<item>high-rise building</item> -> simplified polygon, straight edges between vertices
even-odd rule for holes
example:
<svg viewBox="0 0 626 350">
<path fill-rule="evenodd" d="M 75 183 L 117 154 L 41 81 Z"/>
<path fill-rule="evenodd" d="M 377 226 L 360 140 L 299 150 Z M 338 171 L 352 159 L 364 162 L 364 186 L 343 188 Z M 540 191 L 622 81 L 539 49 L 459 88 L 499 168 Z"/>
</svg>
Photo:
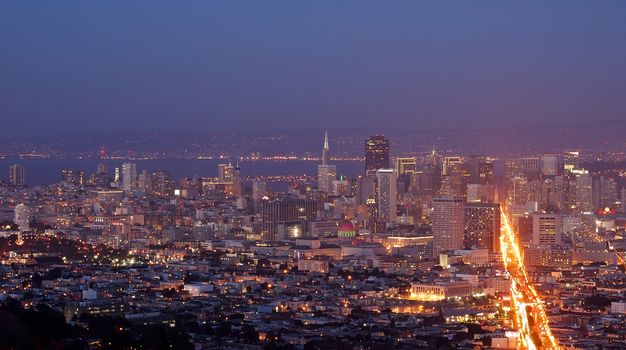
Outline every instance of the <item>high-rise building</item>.
<svg viewBox="0 0 626 350">
<path fill-rule="evenodd" d="M 77 187 L 79 186 L 83 186 L 85 181 L 85 171 L 79 170 L 74 170 L 71 169 L 67 170 L 62 170 L 62 183 L 67 186 L 73 186 Z"/>
<path fill-rule="evenodd" d="M 301 228 L 311 221 L 315 219 L 317 207 L 315 200 L 308 199 L 286 198 L 285 199 L 269 200 L 265 200 L 261 202 L 261 217 L 263 224 L 264 238 L 270 240 L 289 238 L 291 237 L 279 237 L 276 235 L 280 232 L 289 232 L 293 234 L 298 233 L 302 236 Z"/>
<path fill-rule="evenodd" d="M 420 198 L 421 198 L 425 201 L 430 202 L 430 198 L 432 198 L 438 191 L 441 184 L 441 177 L 439 172 L 437 166 L 428 164 L 424 167 L 423 171 L 416 172 L 415 174 L 411 175 L 411 191 Z"/>
<path fill-rule="evenodd" d="M 530 171 L 531 172 L 540 171 L 541 168 L 540 163 L 540 158 L 536 157 L 524 157 L 526 158 L 521 158 L 519 164 L 522 171 L 526 172 Z"/>
<path fill-rule="evenodd" d="M 492 162 L 482 162 L 478 164 L 478 180 L 480 184 L 485 185 L 490 185 L 495 186 L 494 163 Z"/>
<path fill-rule="evenodd" d="M 243 180 L 241 176 L 241 170 L 238 164 L 234 167 L 233 174 L 233 195 L 237 197 L 241 197 L 244 196 L 244 187 Z"/>
<path fill-rule="evenodd" d="M 406 175 L 410 175 L 416 173 L 417 167 L 416 159 L 412 157 L 404 157 L 406 158 L 397 157 L 395 164 L 395 169 L 397 176 Z"/>
<path fill-rule="evenodd" d="M 567 151 L 565 152 L 564 163 L 564 170 L 566 171 L 570 171 L 575 169 L 579 167 L 579 162 L 580 152 L 578 151 Z"/>
<path fill-rule="evenodd" d="M 542 213 L 533 213 L 533 234 L 532 243 L 535 245 L 556 245 L 561 244 L 562 221 L 562 217 L 560 214 Z"/>
<path fill-rule="evenodd" d="M 433 210 L 431 214 L 433 237 L 433 256 L 438 257 L 440 252 L 448 250 L 461 249 L 464 243 L 464 203 L 463 198 L 449 196 L 433 198 Z"/>
<path fill-rule="evenodd" d="M 267 195 L 267 191 L 266 186 L 267 188 L 267 184 L 265 181 L 259 180 L 254 180 L 252 183 L 252 198 L 255 200 L 259 200 L 263 198 L 263 197 Z"/>
<path fill-rule="evenodd" d="M 439 195 L 442 196 L 466 197 L 467 184 L 469 179 L 469 174 L 462 161 L 459 157 L 446 157 L 447 161 L 444 161 L 444 170 L 445 174 L 441 178 L 441 185 L 439 189 Z"/>
<path fill-rule="evenodd" d="M 151 177 L 152 185 L 152 194 L 159 197 L 170 198 L 173 194 L 174 188 L 173 190 L 173 185 L 168 172 L 164 170 L 158 170 L 153 172 Z"/>
<path fill-rule="evenodd" d="M 464 209 L 464 246 L 467 248 L 475 247 L 481 249 L 487 249 L 491 252 L 499 252 L 500 220 L 500 205 L 496 203 L 466 203 Z"/>
<path fill-rule="evenodd" d="M 603 176 L 593 177 L 592 192 L 592 198 L 593 208 L 596 209 L 613 208 L 618 200 L 617 191 L 617 185 L 616 181 L 612 178 Z"/>
<path fill-rule="evenodd" d="M 145 169 L 137 176 L 137 189 L 141 192 L 146 193 L 144 192 L 149 192 L 152 188 L 152 178 L 150 173 Z"/>
<path fill-rule="evenodd" d="M 539 195 L 536 199 L 540 207 L 544 210 L 548 210 L 553 211 L 562 209 L 564 204 L 564 199 L 565 185 L 563 176 L 544 176 L 540 183 L 540 188 Z"/>
<path fill-rule="evenodd" d="M 351 180 L 346 178 L 342 177 L 341 178 L 332 182 L 332 187 L 333 191 L 332 191 L 335 196 L 350 196 L 352 195 Z"/>
<path fill-rule="evenodd" d="M 495 165 L 489 158 L 479 155 L 474 155 L 464 160 L 460 174 L 462 179 L 461 183 L 467 183 L 467 202 L 475 201 L 482 202 L 495 202 L 496 194 Z M 451 165 L 452 174 L 447 170 L 447 175 L 452 175 L 458 172 L 458 166 Z"/>
<path fill-rule="evenodd" d="M 23 165 L 19 164 L 14 164 L 9 167 L 9 183 L 14 186 L 21 187 L 25 186 L 25 171 Z"/>
<path fill-rule="evenodd" d="M 511 179 L 511 186 L 510 190 L 509 195 L 510 200 L 513 205 L 525 205 L 528 200 L 528 182 L 526 178 L 522 176 L 516 176 Z"/>
<path fill-rule="evenodd" d="M 443 163 L 442 175 L 447 176 L 448 176 L 452 175 L 453 169 L 463 163 L 462 157 L 454 156 L 448 156 L 450 157 L 445 157 Z"/>
<path fill-rule="evenodd" d="M 326 130 L 324 140 L 322 153 L 321 162 L 322 165 L 326 165 L 330 164 L 329 142 L 328 137 L 328 133 Z"/>
<path fill-rule="evenodd" d="M 106 164 L 102 162 L 97 164 L 97 174 L 107 174 L 108 172 L 108 168 Z"/>
<path fill-rule="evenodd" d="M 218 164 L 218 178 L 220 182 L 232 181 L 234 168 L 230 163 L 226 164 Z"/>
<path fill-rule="evenodd" d="M 92 174 L 89 179 L 90 184 L 99 187 L 107 187 L 110 185 L 111 179 L 108 173 L 108 168 L 106 164 L 101 162 L 102 163 L 98 163 L 96 173 Z"/>
<path fill-rule="evenodd" d="M 541 176 L 556 176 L 562 173 L 563 166 L 561 160 L 561 158 L 555 155 L 545 155 L 540 158 Z"/>
<path fill-rule="evenodd" d="M 524 215 L 517 218 L 517 231 L 520 242 L 525 243 L 532 243 L 533 237 L 533 219 L 532 215 Z"/>
<path fill-rule="evenodd" d="M 593 201 L 592 177 L 587 170 L 581 169 L 576 169 L 571 172 L 575 175 L 575 205 L 578 212 L 592 212 L 594 208 L 593 207 Z"/>
<path fill-rule="evenodd" d="M 318 165 L 318 190 L 328 193 L 333 193 L 333 183 L 336 179 L 336 165 Z"/>
<path fill-rule="evenodd" d="M 19 226 L 20 231 L 29 231 L 30 215 L 30 210 L 26 205 L 22 204 L 17 204 L 14 210 L 14 223 Z"/>
<path fill-rule="evenodd" d="M 333 193 L 333 181 L 336 180 L 336 165 L 330 165 L 329 162 L 330 156 L 329 151 L 328 134 L 325 132 L 325 136 L 322 153 L 322 160 L 320 165 L 318 165 L 318 189 L 326 193 Z"/>
<path fill-rule="evenodd" d="M 124 163 L 122 165 L 121 174 L 122 190 L 128 193 L 136 189 L 137 185 L 137 171 L 135 163 Z"/>
<path fill-rule="evenodd" d="M 365 143 L 365 171 L 374 171 L 380 169 L 385 169 L 389 168 L 389 152 L 390 154 L 389 140 L 385 139 L 383 135 L 375 135 L 367 139 Z"/>
<path fill-rule="evenodd" d="M 375 172 L 373 175 L 371 172 L 368 175 L 357 178 L 356 183 L 355 195 L 357 198 L 357 204 L 363 205 L 367 203 L 371 198 L 375 203 L 376 191 L 377 191 L 376 186 L 377 181 Z"/>
<path fill-rule="evenodd" d="M 470 203 L 479 203 L 483 201 L 483 194 L 484 192 L 483 185 L 479 184 L 468 184 L 467 187 L 467 202 Z"/>
<path fill-rule="evenodd" d="M 378 214 L 378 220 L 381 222 L 395 222 L 397 210 L 397 191 L 395 170 L 389 169 L 379 169 L 376 174 L 377 176 L 377 192 Z"/>
</svg>

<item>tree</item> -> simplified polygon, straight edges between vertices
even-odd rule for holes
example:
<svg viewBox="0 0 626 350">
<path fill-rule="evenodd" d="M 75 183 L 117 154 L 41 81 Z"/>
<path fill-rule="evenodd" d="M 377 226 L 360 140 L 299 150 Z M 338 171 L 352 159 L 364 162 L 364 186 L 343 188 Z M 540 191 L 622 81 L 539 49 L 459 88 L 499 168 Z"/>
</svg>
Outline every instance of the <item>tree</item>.
<svg viewBox="0 0 626 350">
<path fill-rule="evenodd" d="M 603 310 L 611 305 L 611 300 L 608 298 L 602 295 L 596 294 L 593 295 L 585 298 L 584 303 L 585 307 L 589 309 L 602 310 Z"/>
<path fill-rule="evenodd" d="M 242 328 L 242 338 L 246 341 L 250 343 L 257 343 L 259 340 L 259 335 L 257 331 L 254 326 L 250 325 L 244 325 Z"/>
<path fill-rule="evenodd" d="M 36 272 L 32 275 L 31 280 L 32 286 L 36 288 L 41 288 L 43 279 L 42 278 L 40 274 Z"/>
</svg>

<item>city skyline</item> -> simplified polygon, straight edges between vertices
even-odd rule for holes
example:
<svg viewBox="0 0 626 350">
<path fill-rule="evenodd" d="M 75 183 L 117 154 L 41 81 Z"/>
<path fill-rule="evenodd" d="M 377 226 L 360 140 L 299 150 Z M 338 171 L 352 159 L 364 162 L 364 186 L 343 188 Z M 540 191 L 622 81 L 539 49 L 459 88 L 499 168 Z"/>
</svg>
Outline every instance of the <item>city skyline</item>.
<svg viewBox="0 0 626 350">
<path fill-rule="evenodd" d="M 384 350 L 622 350 L 626 344 L 626 1 L 443 2 L 439 1 L 355 2 L 231 1 L 61 2 L 0 2 L 0 112 L 3 133 L 0 142 L 0 350 L 62 349 Z"/>
</svg>

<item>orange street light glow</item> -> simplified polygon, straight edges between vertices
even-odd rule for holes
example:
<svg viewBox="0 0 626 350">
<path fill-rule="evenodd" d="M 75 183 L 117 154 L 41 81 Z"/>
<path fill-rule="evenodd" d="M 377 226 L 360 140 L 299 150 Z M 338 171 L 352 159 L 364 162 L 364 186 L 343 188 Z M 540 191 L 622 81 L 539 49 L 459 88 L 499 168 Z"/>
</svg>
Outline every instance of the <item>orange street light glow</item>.
<svg viewBox="0 0 626 350">
<path fill-rule="evenodd" d="M 520 334 L 519 341 L 519 348 L 524 349 L 559 349 L 558 344 L 550 329 L 548 318 L 541 300 L 538 294 L 530 282 L 524 264 L 523 256 L 516 235 L 511 226 L 507 215 L 501 208 L 501 232 L 500 239 L 502 256 L 505 267 L 511 279 L 511 298 L 514 311 L 514 322 Z"/>
</svg>

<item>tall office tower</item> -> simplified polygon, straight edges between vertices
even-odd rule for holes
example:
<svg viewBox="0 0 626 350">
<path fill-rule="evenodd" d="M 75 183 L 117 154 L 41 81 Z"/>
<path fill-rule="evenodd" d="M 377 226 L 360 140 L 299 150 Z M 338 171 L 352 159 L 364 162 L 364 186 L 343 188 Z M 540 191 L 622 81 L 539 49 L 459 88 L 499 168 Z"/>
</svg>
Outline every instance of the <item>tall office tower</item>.
<svg viewBox="0 0 626 350">
<path fill-rule="evenodd" d="M 430 198 L 432 198 L 439 190 L 441 183 L 441 177 L 439 172 L 437 166 L 429 164 L 424 167 L 423 171 L 419 172 L 415 174 L 411 175 L 411 191 L 415 194 L 421 199 L 426 202 L 430 202 Z"/>
<path fill-rule="evenodd" d="M 511 179 L 511 186 L 509 196 L 511 203 L 515 205 L 524 205 L 527 203 L 529 195 L 528 193 L 529 189 L 528 182 L 526 178 L 522 176 L 516 176 Z"/>
<path fill-rule="evenodd" d="M 266 187 L 267 185 L 265 181 L 258 180 L 254 180 L 252 183 L 252 198 L 255 200 L 259 200 L 263 198 L 263 197 L 267 195 L 267 191 Z"/>
<path fill-rule="evenodd" d="M 329 142 L 328 137 L 328 133 L 326 130 L 324 140 L 322 153 L 321 162 L 322 165 L 326 165 L 330 164 Z"/>
<path fill-rule="evenodd" d="M 376 202 L 377 184 L 377 175 L 370 173 L 365 176 L 361 177 L 360 176 L 357 180 L 355 195 L 357 198 L 357 202 L 359 205 L 363 205 L 367 204 L 369 200 L 374 203 Z"/>
<path fill-rule="evenodd" d="M 467 187 L 467 192 L 466 201 L 469 203 L 475 203 L 486 202 L 486 200 L 484 200 L 484 193 L 485 191 L 483 185 L 479 184 L 468 184 Z"/>
<path fill-rule="evenodd" d="M 97 174 L 107 174 L 108 172 L 108 168 L 106 164 L 101 162 L 102 163 L 98 163 L 97 168 Z"/>
<path fill-rule="evenodd" d="M 152 179 L 150 174 L 145 168 L 137 177 L 137 188 L 142 192 L 148 192 L 151 190 L 152 186 Z"/>
<path fill-rule="evenodd" d="M 439 162 L 438 156 L 436 150 L 436 146 L 435 148 L 434 144 L 431 152 L 427 157 L 427 164 L 431 165 L 438 168 Z"/>
<path fill-rule="evenodd" d="M 396 176 L 394 170 L 390 169 L 379 169 L 377 172 L 377 192 L 378 214 L 378 220 L 381 222 L 395 222 L 397 211 L 397 193 Z"/>
<path fill-rule="evenodd" d="M 626 213 L 626 186 L 624 189 L 623 187 L 620 193 L 621 212 L 624 213 Z"/>
<path fill-rule="evenodd" d="M 85 172 L 80 170 L 73 170 L 69 169 L 71 170 L 62 170 L 62 183 L 67 186 L 73 186 L 77 187 L 79 186 L 83 186 L 85 181 Z"/>
<path fill-rule="evenodd" d="M 452 161 L 447 164 L 445 168 L 446 175 L 441 176 L 441 185 L 439 189 L 439 196 L 448 196 L 465 197 L 466 195 L 467 186 L 469 175 L 463 163 L 461 162 Z"/>
<path fill-rule="evenodd" d="M 111 179 L 108 173 L 108 169 L 105 163 L 100 162 L 102 163 L 98 163 L 96 173 L 91 175 L 89 179 L 90 184 L 94 185 L 98 187 L 107 187 L 110 185 Z"/>
<path fill-rule="evenodd" d="M 397 157 L 395 163 L 395 169 L 397 176 L 406 175 L 410 175 L 416 173 L 417 169 L 417 165 L 415 157 L 404 157 L 406 158 Z"/>
<path fill-rule="evenodd" d="M 318 189 L 326 193 L 333 193 L 333 183 L 336 179 L 336 165 L 318 165 Z"/>
<path fill-rule="evenodd" d="M 270 240 L 290 238 L 294 238 L 298 234 L 302 237 L 302 232 L 298 232 L 298 227 L 302 228 L 315 219 L 317 208 L 317 202 L 311 199 L 307 199 L 285 198 L 286 199 L 268 200 L 262 201 L 260 207 L 261 217 L 263 224 L 264 238 Z"/>
<path fill-rule="evenodd" d="M 592 192 L 592 196 L 593 208 L 596 209 L 613 208 L 616 203 L 618 198 L 617 193 L 617 184 L 615 180 L 611 178 L 603 176 L 593 177 Z"/>
<path fill-rule="evenodd" d="M 241 197 L 244 196 L 244 187 L 243 180 L 241 176 L 241 170 L 238 164 L 234 167 L 233 174 L 233 195 L 237 197 Z"/>
<path fill-rule="evenodd" d="M 122 165 L 121 174 L 122 190 L 127 193 L 133 191 L 137 186 L 137 172 L 135 163 L 123 163 Z"/>
<path fill-rule="evenodd" d="M 119 167 L 115 167 L 114 172 L 114 181 L 115 183 L 119 183 L 121 180 L 121 174 L 120 169 Z"/>
<path fill-rule="evenodd" d="M 592 178 L 588 171 L 583 169 L 576 169 L 571 172 L 575 175 L 575 204 L 577 212 L 593 212 L 593 205 L 592 201 L 593 197 L 592 182 Z"/>
<path fill-rule="evenodd" d="M 464 183 L 467 183 L 467 193 L 468 201 L 476 200 L 475 196 L 479 195 L 479 201 L 486 202 L 495 202 L 496 194 L 495 168 L 493 162 L 485 156 L 479 156 L 475 155 L 467 159 L 463 162 L 464 171 L 463 175 Z M 478 189 L 479 193 L 475 193 Z"/>
<path fill-rule="evenodd" d="M 30 209 L 26 205 L 22 204 L 17 204 L 14 210 L 14 223 L 19 226 L 20 231 L 29 231 L 30 215 Z"/>
<path fill-rule="evenodd" d="M 484 184 L 489 182 L 493 177 L 493 163 L 490 162 L 487 157 L 480 155 L 472 155 L 471 157 L 465 158 L 463 162 L 466 170 L 469 176 L 468 182 L 474 184 Z"/>
<path fill-rule="evenodd" d="M 478 183 L 484 185 L 488 185 L 495 186 L 494 163 L 486 161 L 478 164 L 477 174 L 478 178 Z"/>
<path fill-rule="evenodd" d="M 540 213 L 533 213 L 533 234 L 532 243 L 535 245 L 546 245 L 561 244 L 562 221 L 562 217 L 560 214 Z"/>
<path fill-rule="evenodd" d="M 366 173 L 369 171 L 375 171 L 379 169 L 385 169 L 389 168 L 389 152 L 390 154 L 389 140 L 385 139 L 383 135 L 375 135 L 367 139 L 365 143 L 365 169 Z"/>
<path fill-rule="evenodd" d="M 540 158 L 540 162 L 541 174 L 543 176 L 556 176 L 562 174 L 563 165 L 559 156 L 553 155 L 545 155 Z"/>
<path fill-rule="evenodd" d="M 567 151 L 565 152 L 564 161 L 564 170 L 566 171 L 570 171 L 579 168 L 579 160 L 580 152 L 578 151 Z"/>
<path fill-rule="evenodd" d="M 318 189 L 326 193 L 333 193 L 333 181 L 336 180 L 336 165 L 330 165 L 329 160 L 330 156 L 329 151 L 328 134 L 325 132 L 325 136 L 322 153 L 322 163 L 318 167 Z"/>
<path fill-rule="evenodd" d="M 9 183 L 14 186 L 20 187 L 24 187 L 25 185 L 25 171 L 23 165 L 19 164 L 14 164 L 9 167 Z"/>
<path fill-rule="evenodd" d="M 226 164 L 218 164 L 218 178 L 220 182 L 232 181 L 234 168 L 233 167 L 230 163 Z"/>
<path fill-rule="evenodd" d="M 401 195 L 408 193 L 411 187 L 412 181 L 411 176 L 417 173 L 417 165 L 415 157 L 405 158 L 399 157 L 395 159 L 395 170 L 397 178 L 398 192 Z"/>
<path fill-rule="evenodd" d="M 410 187 L 412 182 L 411 177 L 413 174 L 409 175 L 406 174 L 397 176 L 397 191 L 400 199 L 406 194 L 409 193 Z"/>
<path fill-rule="evenodd" d="M 461 249 L 464 243 L 464 203 L 463 198 L 449 196 L 433 198 L 433 210 L 431 214 L 432 229 L 433 235 L 433 256 L 438 257 L 440 252 L 448 250 Z"/>
<path fill-rule="evenodd" d="M 463 162 L 462 158 L 457 156 L 451 156 L 449 157 L 445 157 L 443 163 L 442 175 L 447 176 L 452 175 L 453 169 L 461 165 Z"/>
<path fill-rule="evenodd" d="M 523 175 L 530 180 L 538 178 L 541 173 L 540 158 L 536 157 L 528 157 L 519 159 L 519 167 Z"/>
<path fill-rule="evenodd" d="M 164 170 L 158 170 L 153 172 L 151 177 L 152 185 L 152 194 L 156 196 L 165 198 L 169 198 L 173 196 L 173 185 L 168 172 Z"/>
<path fill-rule="evenodd" d="M 532 215 L 524 215 L 519 217 L 517 221 L 517 231 L 519 239 L 521 243 L 532 243 L 533 237 L 533 219 Z"/>
<path fill-rule="evenodd" d="M 563 208 L 564 213 L 569 213 L 573 210 L 575 213 L 576 205 L 576 175 L 571 171 L 566 171 L 563 176 Z"/>
<path fill-rule="evenodd" d="M 332 183 L 332 193 L 336 196 L 351 196 L 351 181 L 346 178 L 342 177 L 338 180 L 334 180 Z"/>
<path fill-rule="evenodd" d="M 500 226 L 500 205 L 496 203 L 466 203 L 464 207 L 464 246 L 467 248 L 475 247 L 481 249 L 487 249 L 491 252 L 499 252 Z"/>
<path fill-rule="evenodd" d="M 545 210 L 552 211 L 556 210 L 559 211 L 563 208 L 564 204 L 564 180 L 563 176 L 546 176 L 541 183 L 540 195 L 538 201 L 541 208 Z"/>
</svg>

